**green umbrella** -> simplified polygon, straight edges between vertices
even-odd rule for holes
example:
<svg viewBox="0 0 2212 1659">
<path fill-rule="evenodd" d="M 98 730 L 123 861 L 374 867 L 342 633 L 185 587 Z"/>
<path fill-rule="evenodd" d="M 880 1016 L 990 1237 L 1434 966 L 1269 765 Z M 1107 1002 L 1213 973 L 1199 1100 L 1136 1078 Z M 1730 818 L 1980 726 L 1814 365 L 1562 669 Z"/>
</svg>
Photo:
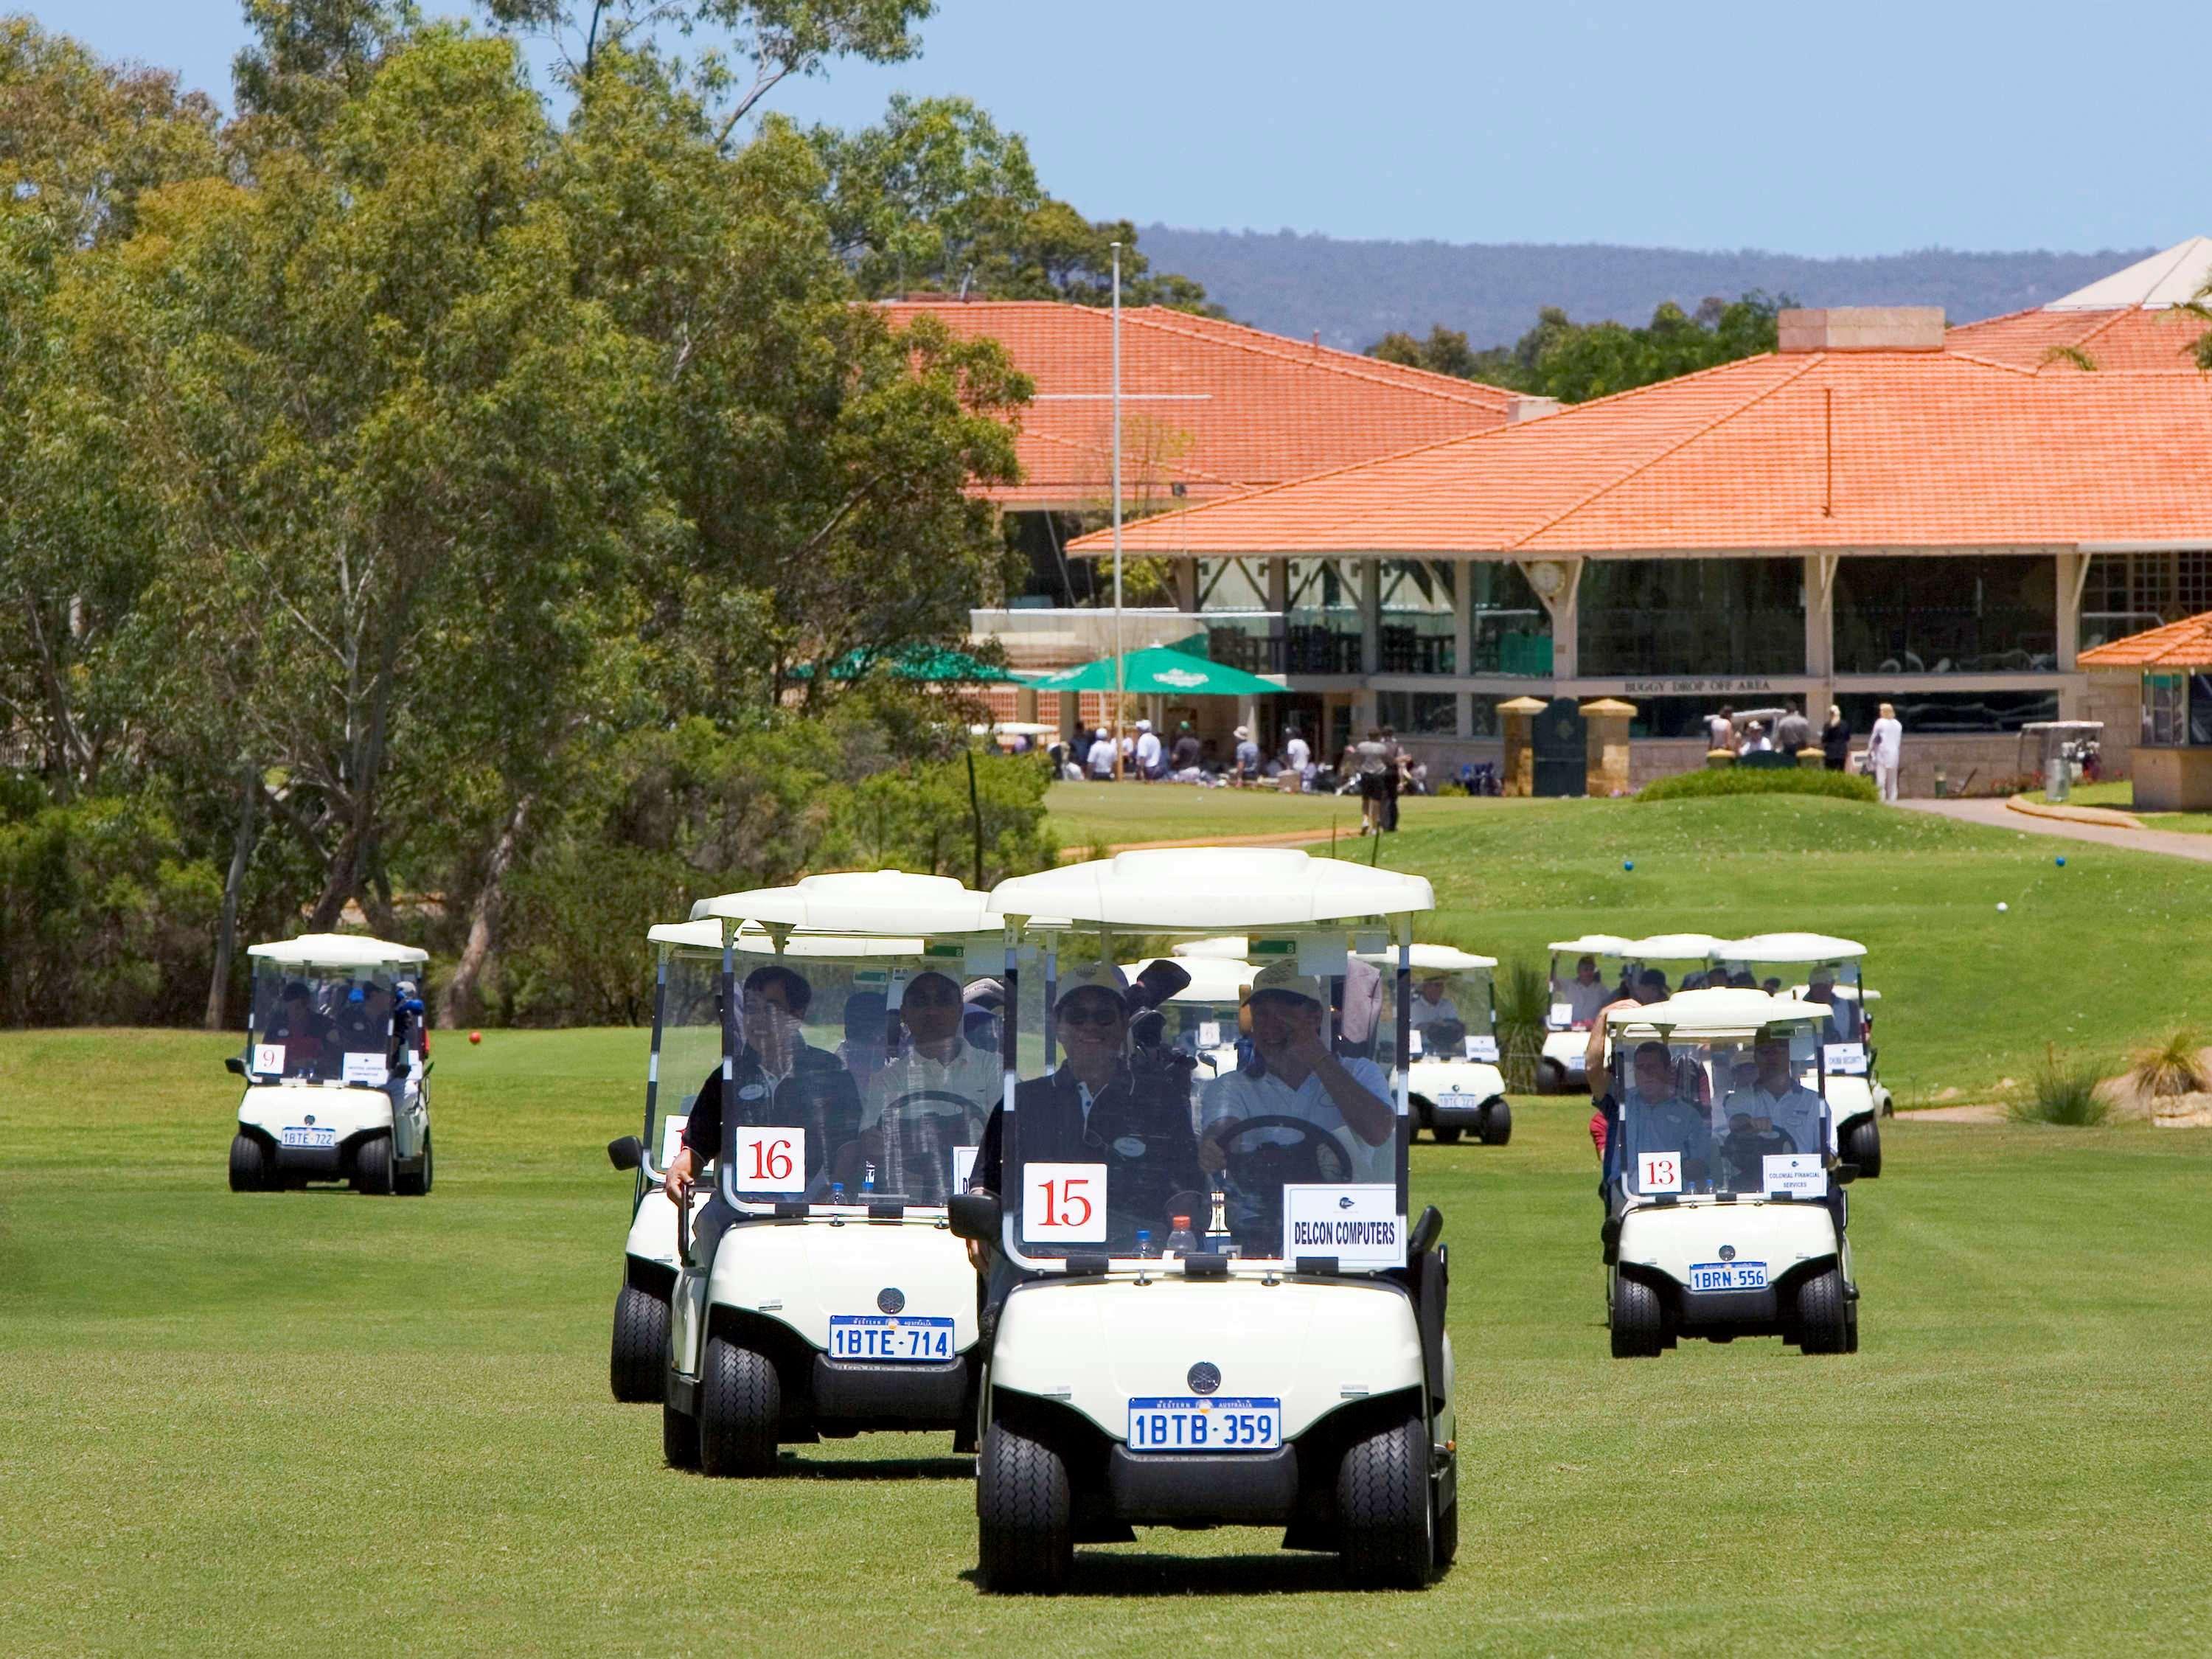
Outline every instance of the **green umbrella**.
<svg viewBox="0 0 2212 1659">
<path fill-rule="evenodd" d="M 829 674 L 833 680 L 846 681 L 861 678 L 872 667 L 884 666 L 894 678 L 938 684 L 1022 684 L 1024 677 L 959 650 L 912 645 L 886 662 L 879 654 L 861 649 L 852 650 L 830 665 Z M 793 678 L 811 679 L 816 669 L 810 663 L 793 670 Z"/>
<path fill-rule="evenodd" d="M 1227 665 L 1214 663 L 1171 647 L 1156 646 L 1126 653 L 1121 659 L 1121 690 L 1133 695 L 1252 696 L 1280 694 L 1285 687 Z M 1115 659 L 1109 656 L 1031 681 L 1032 689 L 1040 693 L 1114 691 L 1116 688 Z"/>
</svg>

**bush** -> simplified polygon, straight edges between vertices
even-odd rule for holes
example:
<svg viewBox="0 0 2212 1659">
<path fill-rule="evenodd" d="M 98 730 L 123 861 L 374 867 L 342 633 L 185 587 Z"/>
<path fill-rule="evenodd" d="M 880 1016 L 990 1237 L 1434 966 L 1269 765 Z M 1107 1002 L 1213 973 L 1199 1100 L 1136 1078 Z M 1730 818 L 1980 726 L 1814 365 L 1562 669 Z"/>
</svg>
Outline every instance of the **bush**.
<svg viewBox="0 0 2212 1659">
<path fill-rule="evenodd" d="M 1880 799 L 1872 779 L 1848 773 L 1803 769 L 1730 769 L 1692 771 L 1653 781 L 1633 797 L 1638 802 L 1667 801 L 1714 797 L 1763 794 L 1791 794 L 1819 796 L 1874 804 Z"/>
<path fill-rule="evenodd" d="M 2175 1030 L 2161 1042 L 2136 1050 L 2130 1056 L 2127 1080 L 2136 1094 L 2145 1100 L 2205 1092 L 2209 1085 L 2199 1059 L 2202 1040 L 2198 1033 L 2186 1027 Z"/>
<path fill-rule="evenodd" d="M 1499 1044 L 1500 1066 L 1507 1090 L 1512 1092 L 1529 1092 L 1534 1090 L 1537 1063 L 1540 1058 L 1551 996 L 1548 975 L 1543 968 L 1522 960 L 1504 965 L 1495 983 L 1495 1028 Z"/>
<path fill-rule="evenodd" d="M 2028 1098 L 2014 1102 L 2007 1109 L 2013 1121 L 2073 1127 L 2087 1127 L 2103 1123 L 2111 1108 L 2099 1092 L 2100 1066 L 2078 1056 L 2061 1059 L 2054 1046 L 2046 1045 L 2046 1055 L 2030 1079 Z"/>
</svg>

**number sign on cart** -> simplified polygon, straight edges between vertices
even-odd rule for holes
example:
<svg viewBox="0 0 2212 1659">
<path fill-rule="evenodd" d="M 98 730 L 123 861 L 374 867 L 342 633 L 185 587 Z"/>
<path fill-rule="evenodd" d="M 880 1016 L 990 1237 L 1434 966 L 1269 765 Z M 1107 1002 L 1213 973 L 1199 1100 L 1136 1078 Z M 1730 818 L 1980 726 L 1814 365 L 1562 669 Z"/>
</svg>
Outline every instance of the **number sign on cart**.
<svg viewBox="0 0 2212 1659">
<path fill-rule="evenodd" d="M 1107 1167 L 1103 1163 L 1032 1163 L 1024 1166 L 1022 1235 L 1027 1239 L 1045 1243 L 1102 1243 L 1108 1238 Z"/>
<path fill-rule="evenodd" d="M 796 1194 L 804 1192 L 807 1184 L 805 1129 L 797 1127 L 739 1127 L 736 1128 L 737 1186 L 745 1191 Z"/>
<path fill-rule="evenodd" d="M 1638 1190 L 1646 1194 L 1680 1193 L 1682 1187 L 1681 1156 L 1679 1152 L 1662 1152 L 1639 1154 Z"/>
<path fill-rule="evenodd" d="M 281 1075 L 284 1069 L 286 1048 L 282 1043 L 256 1043 L 253 1048 L 252 1070 L 258 1074 Z"/>
</svg>

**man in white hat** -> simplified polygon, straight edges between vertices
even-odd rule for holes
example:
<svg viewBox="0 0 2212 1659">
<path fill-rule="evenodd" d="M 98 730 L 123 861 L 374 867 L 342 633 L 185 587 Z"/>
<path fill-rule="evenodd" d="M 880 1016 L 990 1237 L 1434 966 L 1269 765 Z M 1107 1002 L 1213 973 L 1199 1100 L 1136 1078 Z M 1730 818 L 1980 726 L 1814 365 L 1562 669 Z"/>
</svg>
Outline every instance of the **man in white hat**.
<svg viewBox="0 0 2212 1659">
<path fill-rule="evenodd" d="M 1355 1182 L 1395 1182 L 1395 1109 L 1389 1103 L 1387 1078 L 1376 1062 L 1357 1057 L 1340 1060 L 1322 1040 L 1322 987 L 1288 961 L 1272 963 L 1256 976 L 1245 1003 L 1258 1064 L 1216 1079 L 1206 1091 L 1199 1154 L 1201 1168 L 1219 1170 L 1229 1150 L 1244 1150 L 1262 1141 L 1296 1145 L 1298 1135 L 1279 1127 L 1240 1138 L 1237 1126 L 1263 1116 L 1298 1119 L 1327 1131 L 1343 1150 L 1349 1172 L 1342 1178 Z"/>
<path fill-rule="evenodd" d="M 1138 777 L 1142 781 L 1156 781 L 1162 774 L 1162 743 L 1148 719 L 1137 721 L 1134 757 Z"/>
</svg>

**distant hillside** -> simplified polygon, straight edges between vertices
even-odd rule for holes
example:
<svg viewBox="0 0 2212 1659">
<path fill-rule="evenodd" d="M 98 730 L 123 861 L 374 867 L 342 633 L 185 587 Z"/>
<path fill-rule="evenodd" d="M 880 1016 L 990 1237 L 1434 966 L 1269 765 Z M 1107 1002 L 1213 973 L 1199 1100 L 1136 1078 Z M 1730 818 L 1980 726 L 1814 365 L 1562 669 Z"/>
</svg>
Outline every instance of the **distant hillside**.
<svg viewBox="0 0 2212 1659">
<path fill-rule="evenodd" d="M 1613 246 L 1481 245 L 1342 240 L 1316 235 L 1195 231 L 1155 225 L 1140 230 L 1140 246 L 1156 268 L 1195 277 L 1232 318 L 1268 330 L 1361 350 L 1394 328 L 1424 334 L 1436 322 L 1465 331 L 1475 347 L 1510 343 L 1532 325 L 1541 306 L 1563 306 L 1574 319 L 1645 323 L 1656 305 L 1670 298 L 1690 309 L 1707 295 L 1732 299 L 1757 289 L 1810 304 L 1938 304 L 1958 323 L 2039 305 L 2148 255 L 2151 248 L 2093 253 L 1973 253 L 1937 249 L 1873 258 L 1821 259 L 1758 252 L 1710 252 Z"/>
</svg>

